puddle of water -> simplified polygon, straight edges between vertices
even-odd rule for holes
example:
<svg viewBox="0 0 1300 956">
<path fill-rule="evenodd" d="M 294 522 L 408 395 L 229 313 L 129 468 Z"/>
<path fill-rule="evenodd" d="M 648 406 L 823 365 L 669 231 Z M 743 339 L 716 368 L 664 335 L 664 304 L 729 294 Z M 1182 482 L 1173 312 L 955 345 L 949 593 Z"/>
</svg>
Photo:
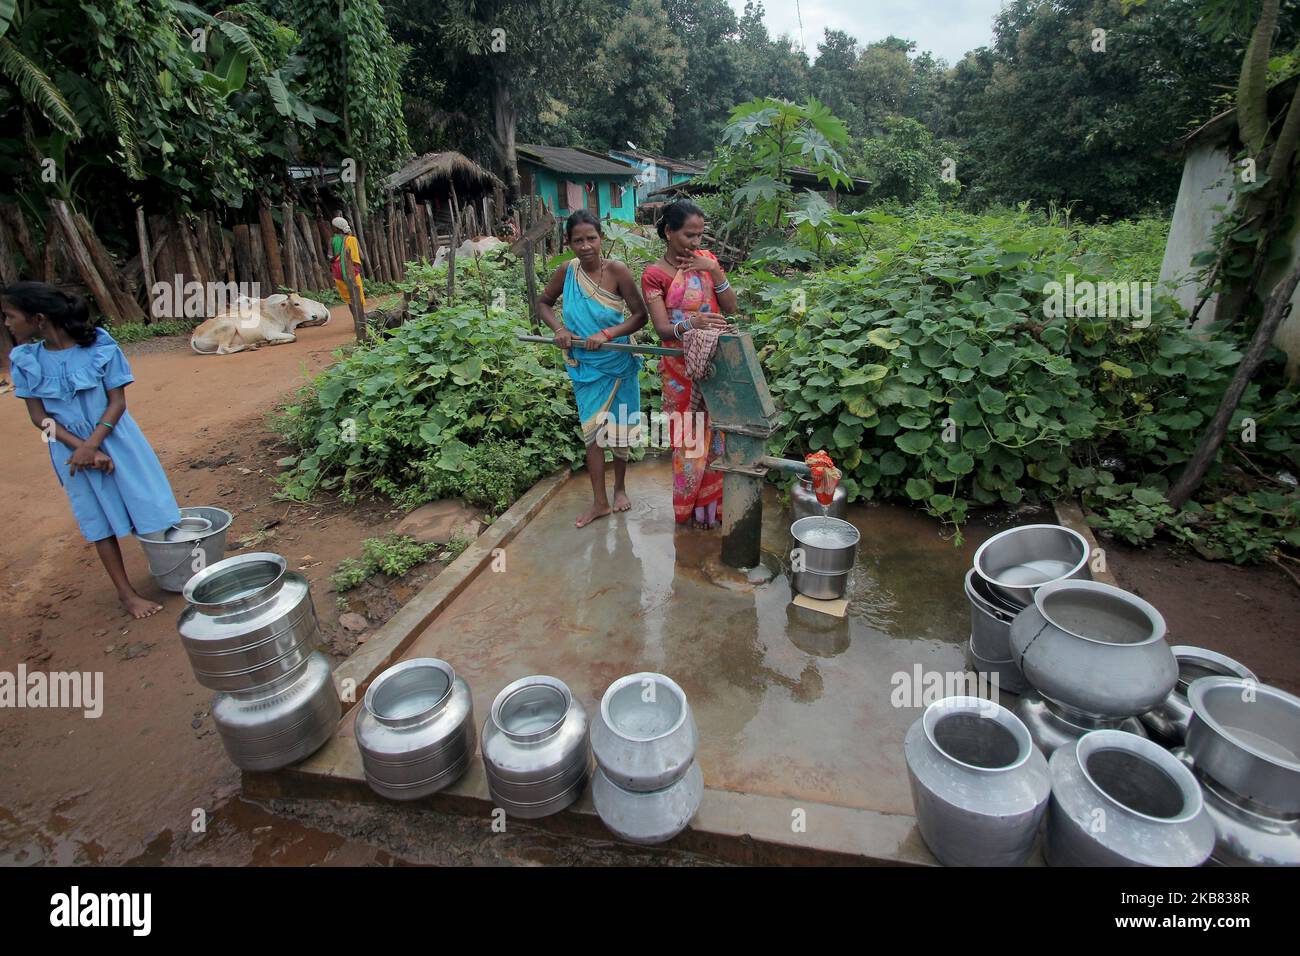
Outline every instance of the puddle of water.
<svg viewBox="0 0 1300 956">
<path fill-rule="evenodd" d="M 994 530 L 971 522 L 961 548 L 943 537 L 940 523 L 907 508 L 885 505 L 851 507 L 846 516 L 861 533 L 844 619 L 793 606 L 789 569 L 791 512 L 780 505 L 775 487 L 765 491 L 763 531 L 764 564 L 775 573 L 769 582 L 756 584 L 719 561 L 720 534 L 675 527 L 671 514 L 671 466 L 661 459 L 629 467 L 628 483 L 634 509 L 577 530 L 571 518 L 586 507 L 589 490 L 581 475 L 565 485 L 506 549 L 506 571 L 478 576 L 415 642 L 406 655 L 447 658 L 471 686 L 476 712 L 486 712 L 500 687 L 529 673 L 549 674 L 564 680 L 591 711 L 608 685 L 619 676 L 643 670 L 664 672 L 684 687 L 701 730 L 699 757 L 710 787 L 901 812 L 912 810 L 900 744 L 918 709 L 891 704 L 892 678 L 919 665 L 928 670 L 962 672 L 970 618 L 962 584 L 976 546 Z"/>
</svg>

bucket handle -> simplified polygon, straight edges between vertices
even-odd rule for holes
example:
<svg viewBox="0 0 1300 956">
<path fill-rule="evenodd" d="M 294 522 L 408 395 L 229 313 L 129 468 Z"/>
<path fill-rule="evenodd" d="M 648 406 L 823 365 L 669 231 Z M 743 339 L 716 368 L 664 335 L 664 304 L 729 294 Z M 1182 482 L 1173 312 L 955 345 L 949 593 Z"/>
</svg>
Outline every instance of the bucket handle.
<svg viewBox="0 0 1300 956">
<path fill-rule="evenodd" d="M 175 572 L 188 560 L 192 560 L 195 556 L 195 552 L 203 550 L 199 546 L 204 539 L 200 538 L 190 542 L 194 546 L 178 562 L 165 572 L 152 574 L 156 578 L 164 578 Z"/>
</svg>

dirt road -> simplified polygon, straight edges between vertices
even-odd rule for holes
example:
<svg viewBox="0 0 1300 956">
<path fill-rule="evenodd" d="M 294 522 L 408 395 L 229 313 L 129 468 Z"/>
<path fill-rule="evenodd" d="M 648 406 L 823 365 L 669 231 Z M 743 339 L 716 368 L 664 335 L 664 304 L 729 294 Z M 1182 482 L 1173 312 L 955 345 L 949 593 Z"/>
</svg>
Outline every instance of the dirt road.
<svg viewBox="0 0 1300 956">
<path fill-rule="evenodd" d="M 103 671 L 103 714 L 95 720 L 69 710 L 6 709 L 0 712 L 0 863 L 103 863 L 183 861 L 188 857 L 228 862 L 275 860 L 291 846 L 286 862 L 314 862 L 342 853 L 349 862 L 385 859 L 338 838 L 322 839 L 237 799 L 238 773 L 226 760 L 207 712 L 212 694 L 195 683 L 174 630 L 184 600 L 154 587 L 143 554 L 133 542 L 122 542 L 129 573 L 143 593 L 164 603 L 164 612 L 142 622 L 125 617 L 93 552 L 80 536 L 39 435 L 11 393 L 0 398 L 0 446 L 7 451 L 1 484 L 8 517 L 0 552 L 0 670 Z M 347 310 L 337 307 L 328 326 L 300 330 L 298 342 L 230 356 L 196 356 L 182 340 L 157 340 L 126 348 L 137 381 L 127 389 L 128 405 L 162 460 L 181 504 L 212 504 L 236 514 L 229 539 L 235 542 L 278 520 L 266 545 L 307 569 L 322 616 L 337 618 L 322 579 L 366 537 L 391 523 L 379 509 L 295 508 L 271 500 L 275 451 L 262 419 L 309 376 L 330 364 L 332 351 L 353 339 Z M 196 818 L 206 823 L 206 832 L 195 831 Z"/>
</svg>

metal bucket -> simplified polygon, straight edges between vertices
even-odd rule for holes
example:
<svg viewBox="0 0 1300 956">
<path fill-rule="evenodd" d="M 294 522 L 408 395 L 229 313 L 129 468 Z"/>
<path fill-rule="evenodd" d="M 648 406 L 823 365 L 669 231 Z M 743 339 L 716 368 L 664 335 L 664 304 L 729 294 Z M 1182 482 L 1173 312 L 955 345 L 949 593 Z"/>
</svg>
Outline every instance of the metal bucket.
<svg viewBox="0 0 1300 956">
<path fill-rule="evenodd" d="M 847 589 L 849 574 L 854 565 L 861 532 L 849 522 L 841 519 L 818 516 L 811 516 L 794 521 L 790 530 L 798 545 L 799 554 L 793 558 L 793 585 L 796 591 L 814 599 L 829 600 L 843 597 Z"/>
<path fill-rule="evenodd" d="M 181 592 L 192 577 L 205 568 L 222 560 L 225 553 L 229 528 L 233 519 L 231 513 L 219 508 L 206 506 L 180 508 L 182 518 L 175 526 L 159 531 L 135 536 L 140 543 L 148 561 L 151 574 L 161 589 L 172 592 Z"/>
</svg>

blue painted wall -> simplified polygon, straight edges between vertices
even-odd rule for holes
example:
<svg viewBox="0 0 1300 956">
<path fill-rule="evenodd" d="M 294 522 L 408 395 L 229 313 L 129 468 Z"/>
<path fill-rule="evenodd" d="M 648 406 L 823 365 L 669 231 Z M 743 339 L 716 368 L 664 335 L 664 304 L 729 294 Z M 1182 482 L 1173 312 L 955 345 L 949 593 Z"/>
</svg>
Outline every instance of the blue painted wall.
<svg viewBox="0 0 1300 956">
<path fill-rule="evenodd" d="M 666 167 L 659 164 L 653 164 L 655 176 L 653 183 L 642 184 L 638 180 L 636 202 L 639 206 L 639 204 L 649 201 L 649 194 L 655 191 L 692 178 L 691 174 L 676 172 L 672 172 Z M 610 150 L 609 154 L 613 159 L 630 164 L 642 170 L 652 165 L 650 161 L 616 150 Z"/>
<path fill-rule="evenodd" d="M 559 185 L 562 180 L 582 183 L 594 181 L 597 185 L 600 218 L 634 222 L 637 201 L 634 176 L 624 176 L 587 174 L 559 174 L 521 158 L 520 163 L 521 169 L 526 168 L 531 177 L 533 194 L 540 196 L 559 218 L 567 217 L 572 211 L 563 204 L 563 191 Z M 610 185 L 616 183 L 623 185 L 622 200 L 618 206 L 612 206 Z"/>
</svg>

